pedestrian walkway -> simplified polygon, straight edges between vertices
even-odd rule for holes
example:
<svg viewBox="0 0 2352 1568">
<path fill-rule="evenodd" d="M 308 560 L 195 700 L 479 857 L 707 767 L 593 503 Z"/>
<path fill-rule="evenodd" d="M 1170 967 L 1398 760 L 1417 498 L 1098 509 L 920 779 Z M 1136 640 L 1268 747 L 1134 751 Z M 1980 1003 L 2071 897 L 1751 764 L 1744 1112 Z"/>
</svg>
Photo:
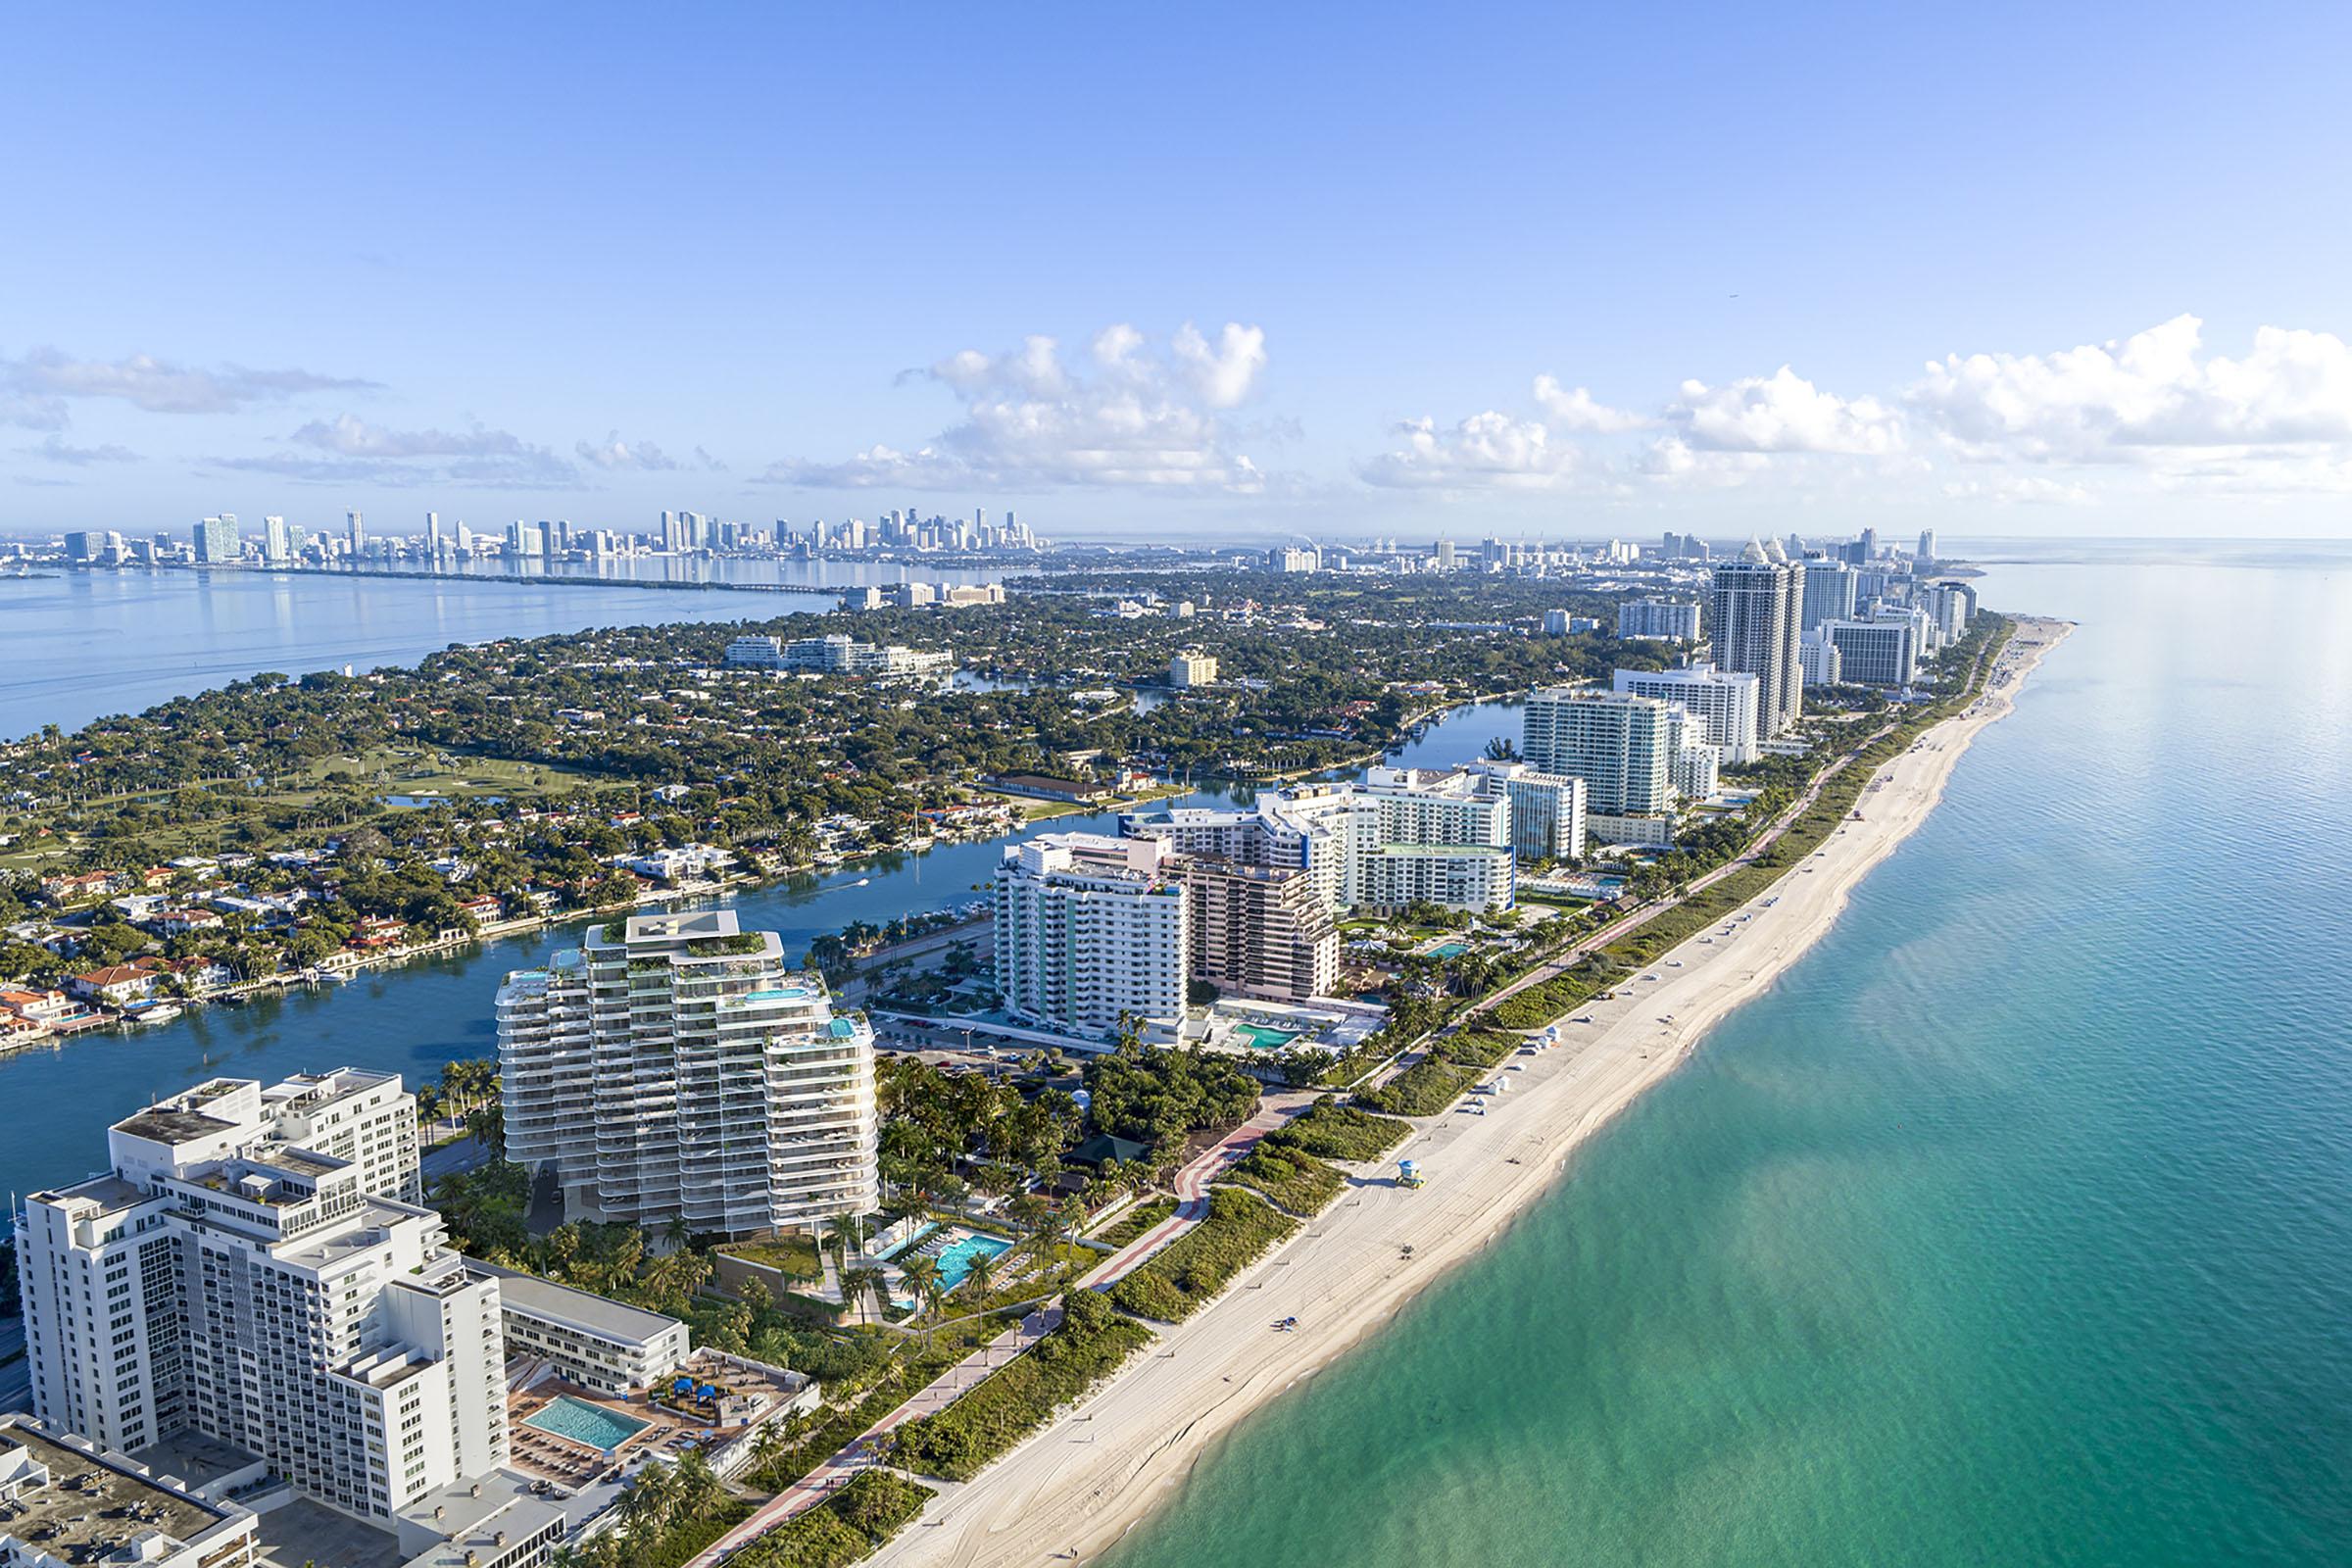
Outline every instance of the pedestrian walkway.
<svg viewBox="0 0 2352 1568">
<path fill-rule="evenodd" d="M 684 1568 L 714 1568 L 731 1552 L 808 1508 L 860 1470 L 877 1462 L 883 1439 L 902 1425 L 942 1410 L 982 1380 L 1036 1344 L 1062 1320 L 1059 1305 L 1051 1303 L 1027 1314 L 1019 1325 L 975 1349 L 691 1560 Z M 1106 1287 L 1206 1216 L 1210 1184 L 1298 1107 L 1261 1106 L 1257 1113 L 1181 1168 L 1173 1184 L 1180 1204 L 1176 1212 L 1082 1277 L 1077 1288 L 1099 1290 Z"/>
</svg>

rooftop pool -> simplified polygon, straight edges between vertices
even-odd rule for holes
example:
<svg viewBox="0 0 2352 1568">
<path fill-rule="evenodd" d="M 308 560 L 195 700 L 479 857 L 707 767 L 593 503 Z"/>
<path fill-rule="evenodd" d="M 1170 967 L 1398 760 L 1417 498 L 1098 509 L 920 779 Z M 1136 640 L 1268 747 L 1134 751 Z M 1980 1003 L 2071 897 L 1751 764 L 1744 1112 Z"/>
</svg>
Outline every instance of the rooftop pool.
<svg viewBox="0 0 2352 1568">
<path fill-rule="evenodd" d="M 569 1395 L 563 1395 L 524 1420 L 523 1424 L 567 1440 L 581 1443 L 608 1454 L 646 1429 L 652 1423 L 615 1412 Z"/>
</svg>

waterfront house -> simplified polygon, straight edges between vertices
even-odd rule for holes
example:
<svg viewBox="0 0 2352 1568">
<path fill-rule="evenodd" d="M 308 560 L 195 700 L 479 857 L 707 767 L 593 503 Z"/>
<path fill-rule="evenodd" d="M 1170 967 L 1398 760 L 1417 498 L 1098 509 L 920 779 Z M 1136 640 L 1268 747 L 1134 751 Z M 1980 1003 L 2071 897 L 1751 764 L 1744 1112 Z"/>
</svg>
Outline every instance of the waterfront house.
<svg viewBox="0 0 2352 1568">
<path fill-rule="evenodd" d="M 156 968 L 137 964 L 120 964 L 105 966 L 74 976 L 69 984 L 73 994 L 85 1000 L 120 1006 L 131 1002 L 144 1000 L 151 995 L 162 977 Z"/>
</svg>

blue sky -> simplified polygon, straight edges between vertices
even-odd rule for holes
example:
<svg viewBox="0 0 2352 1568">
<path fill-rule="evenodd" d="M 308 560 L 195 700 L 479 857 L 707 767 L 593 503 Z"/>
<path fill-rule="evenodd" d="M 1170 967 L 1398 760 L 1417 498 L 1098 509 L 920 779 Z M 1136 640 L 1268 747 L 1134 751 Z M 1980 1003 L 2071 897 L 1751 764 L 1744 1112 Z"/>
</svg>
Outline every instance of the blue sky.
<svg viewBox="0 0 2352 1568">
<path fill-rule="evenodd" d="M 664 506 L 761 519 L 1012 507 L 1054 535 L 1620 533 L 1943 528 L 1949 534 L 2342 534 L 2352 477 L 2352 292 L 2344 177 L 2352 11 L 2315 7 L 2184 11 L 1741 6 L 1627 7 L 837 8 L 20 8 L 0 48 L 8 244 L 0 249 L 0 529 L 175 527 L 216 509 L 321 523 L 356 506 L 394 528 L 430 508 L 488 526 L 524 514 L 638 527 Z"/>
</svg>

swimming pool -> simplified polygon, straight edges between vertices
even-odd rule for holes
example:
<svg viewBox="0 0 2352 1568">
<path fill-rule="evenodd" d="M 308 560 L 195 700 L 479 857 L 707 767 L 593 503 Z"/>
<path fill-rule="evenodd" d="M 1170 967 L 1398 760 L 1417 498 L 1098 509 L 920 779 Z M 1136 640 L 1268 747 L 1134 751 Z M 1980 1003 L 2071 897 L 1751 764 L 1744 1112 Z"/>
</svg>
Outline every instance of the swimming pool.
<svg viewBox="0 0 2352 1568">
<path fill-rule="evenodd" d="M 1244 1037 L 1253 1050 L 1281 1050 L 1298 1038 L 1298 1032 L 1283 1030 L 1256 1024 L 1239 1025 L 1238 1033 Z"/>
<path fill-rule="evenodd" d="M 651 1423 L 621 1414 L 565 1394 L 523 1420 L 525 1425 L 610 1453 L 646 1429 Z"/>
<path fill-rule="evenodd" d="M 1457 956 L 1469 951 L 1467 944 L 1459 941 L 1450 941 L 1428 950 L 1429 956 L 1444 957 Z"/>
<path fill-rule="evenodd" d="M 1013 1244 L 1007 1240 L 956 1227 L 950 1232 L 956 1238 L 934 1255 L 939 1266 L 942 1291 L 953 1291 L 962 1282 L 976 1257 L 995 1258 L 1011 1250 Z"/>
</svg>

